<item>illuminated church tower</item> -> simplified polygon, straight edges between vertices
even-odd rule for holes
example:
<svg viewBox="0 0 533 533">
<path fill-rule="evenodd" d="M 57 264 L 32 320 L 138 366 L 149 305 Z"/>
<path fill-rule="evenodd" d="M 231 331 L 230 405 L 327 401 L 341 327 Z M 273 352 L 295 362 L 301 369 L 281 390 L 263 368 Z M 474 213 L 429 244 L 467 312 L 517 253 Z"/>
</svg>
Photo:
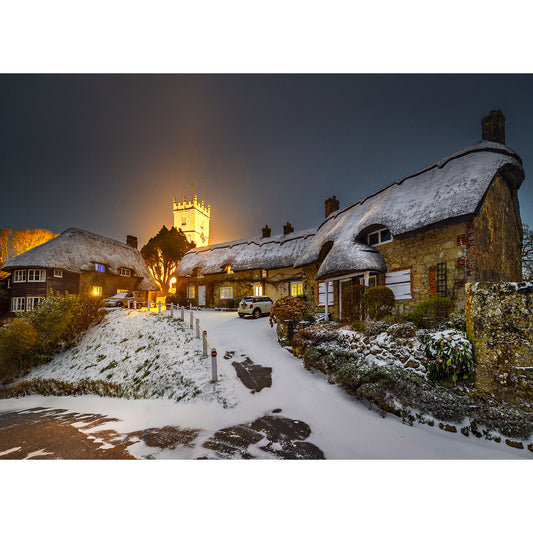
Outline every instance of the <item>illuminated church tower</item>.
<svg viewBox="0 0 533 533">
<path fill-rule="evenodd" d="M 189 241 L 195 243 L 197 247 L 206 246 L 209 244 L 210 205 L 205 206 L 203 199 L 200 204 L 197 199 L 197 195 L 193 193 L 192 201 L 187 202 L 185 195 L 183 198 L 183 202 L 177 203 L 175 198 L 173 202 L 174 225 L 177 229 L 181 229 L 185 234 Z"/>
</svg>

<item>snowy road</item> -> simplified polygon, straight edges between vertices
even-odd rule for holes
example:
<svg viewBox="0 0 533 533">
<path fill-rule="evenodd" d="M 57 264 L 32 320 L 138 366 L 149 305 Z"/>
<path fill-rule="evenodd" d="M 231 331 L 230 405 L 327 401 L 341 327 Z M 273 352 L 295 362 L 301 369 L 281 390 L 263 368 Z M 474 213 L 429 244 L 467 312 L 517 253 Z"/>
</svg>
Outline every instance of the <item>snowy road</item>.
<svg viewBox="0 0 533 533">
<path fill-rule="evenodd" d="M 487 459 L 528 458 L 533 456 L 528 450 L 516 450 L 503 444 L 450 433 L 423 425 L 408 426 L 392 415 L 383 418 L 356 401 L 335 385 L 328 384 L 324 375 L 306 370 L 301 362 L 277 344 L 275 329 L 269 326 L 268 319 L 240 319 L 233 313 L 203 311 L 198 314 L 202 328 L 207 330 L 210 343 L 217 348 L 220 380 L 218 387 L 233 400 L 232 407 L 225 408 L 219 403 L 199 400 L 176 404 L 173 400 L 131 400 L 93 396 L 73 397 L 49 397 L 37 396 L 0 400 L 0 412 L 40 407 L 69 410 L 73 412 L 99 414 L 118 419 L 96 427 L 85 428 L 81 422 L 75 427 L 88 435 L 105 430 L 122 435 L 135 433 L 148 428 L 177 427 L 194 429 L 194 437 L 177 446 L 160 448 L 151 446 L 141 439 L 133 439 L 127 450 L 133 457 L 182 458 L 217 457 L 216 453 L 202 445 L 221 429 L 254 422 L 271 413 L 308 424 L 311 432 L 306 441 L 321 451 L 327 459 Z M 272 368 L 272 386 L 263 388 L 258 392 L 250 390 L 237 377 L 235 368 L 231 363 L 244 361 L 247 357 L 256 365 Z M 272 458 L 271 454 L 263 453 L 258 445 L 252 445 L 251 456 L 259 458 Z M 225 358 L 226 352 L 235 352 Z"/>
</svg>

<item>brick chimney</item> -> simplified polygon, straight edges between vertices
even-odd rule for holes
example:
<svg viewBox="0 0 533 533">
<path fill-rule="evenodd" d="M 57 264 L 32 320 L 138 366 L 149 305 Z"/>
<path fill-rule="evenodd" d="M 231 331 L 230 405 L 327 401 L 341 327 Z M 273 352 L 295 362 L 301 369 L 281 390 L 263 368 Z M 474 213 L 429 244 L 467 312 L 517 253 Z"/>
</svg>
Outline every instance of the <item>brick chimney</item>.
<svg viewBox="0 0 533 533">
<path fill-rule="evenodd" d="M 482 129 L 482 139 L 485 140 L 505 144 L 505 118 L 501 110 L 492 110 L 490 113 L 481 119 Z"/>
<path fill-rule="evenodd" d="M 126 241 L 127 245 L 128 245 L 136 249 L 138 248 L 138 241 L 136 236 L 128 235 L 127 236 Z"/>
<path fill-rule="evenodd" d="M 339 209 L 339 202 L 336 198 L 336 196 L 333 196 L 325 200 L 325 216 L 326 218 L 333 212 Z"/>
<path fill-rule="evenodd" d="M 284 235 L 287 235 L 293 232 L 294 230 L 294 229 L 290 223 L 288 222 L 284 225 L 283 229 Z"/>
<path fill-rule="evenodd" d="M 262 229 L 262 234 L 263 238 L 266 238 L 271 236 L 271 228 L 267 225 L 265 225 Z"/>
</svg>

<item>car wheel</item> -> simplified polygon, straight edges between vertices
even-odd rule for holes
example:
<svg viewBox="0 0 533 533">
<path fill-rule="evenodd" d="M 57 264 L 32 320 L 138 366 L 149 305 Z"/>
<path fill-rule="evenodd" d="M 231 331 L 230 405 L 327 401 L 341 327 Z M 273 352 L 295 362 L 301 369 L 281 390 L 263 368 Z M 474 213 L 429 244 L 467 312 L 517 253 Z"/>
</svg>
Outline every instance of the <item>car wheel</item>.
<svg viewBox="0 0 533 533">
<path fill-rule="evenodd" d="M 256 320 L 257 319 L 261 316 L 261 312 L 260 308 L 255 308 L 253 312 L 253 316 Z"/>
<path fill-rule="evenodd" d="M 122 307 L 123 305 L 123 303 L 121 302 L 117 302 L 116 305 L 116 307 Z"/>
<path fill-rule="evenodd" d="M 240 318 L 244 318 L 244 314 L 242 313 L 238 313 L 238 314 Z"/>
</svg>

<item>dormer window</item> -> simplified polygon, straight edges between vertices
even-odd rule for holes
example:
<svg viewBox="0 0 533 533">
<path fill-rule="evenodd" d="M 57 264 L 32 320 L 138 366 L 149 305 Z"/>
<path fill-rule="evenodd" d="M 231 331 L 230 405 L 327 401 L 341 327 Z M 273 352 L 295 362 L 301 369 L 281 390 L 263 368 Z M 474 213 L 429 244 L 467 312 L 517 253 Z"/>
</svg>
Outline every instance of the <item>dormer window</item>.
<svg viewBox="0 0 533 533">
<path fill-rule="evenodd" d="M 261 271 L 261 278 L 267 278 L 267 270 L 263 269 Z"/>
<path fill-rule="evenodd" d="M 231 265 L 226 265 L 225 269 L 225 273 L 230 274 L 234 274 L 234 272 L 231 267 Z"/>
<path fill-rule="evenodd" d="M 61 278 L 63 277 L 63 273 L 62 270 L 56 269 L 54 269 L 54 277 Z"/>
<path fill-rule="evenodd" d="M 367 243 L 372 246 L 374 246 L 387 243 L 392 242 L 392 236 L 391 232 L 387 228 L 383 228 L 369 233 L 367 236 Z"/>
<path fill-rule="evenodd" d="M 95 270 L 99 272 L 105 272 L 105 265 L 99 263 L 95 263 Z"/>
<path fill-rule="evenodd" d="M 131 277 L 131 269 L 127 268 L 119 268 L 119 275 L 122 276 L 127 277 Z"/>
</svg>

